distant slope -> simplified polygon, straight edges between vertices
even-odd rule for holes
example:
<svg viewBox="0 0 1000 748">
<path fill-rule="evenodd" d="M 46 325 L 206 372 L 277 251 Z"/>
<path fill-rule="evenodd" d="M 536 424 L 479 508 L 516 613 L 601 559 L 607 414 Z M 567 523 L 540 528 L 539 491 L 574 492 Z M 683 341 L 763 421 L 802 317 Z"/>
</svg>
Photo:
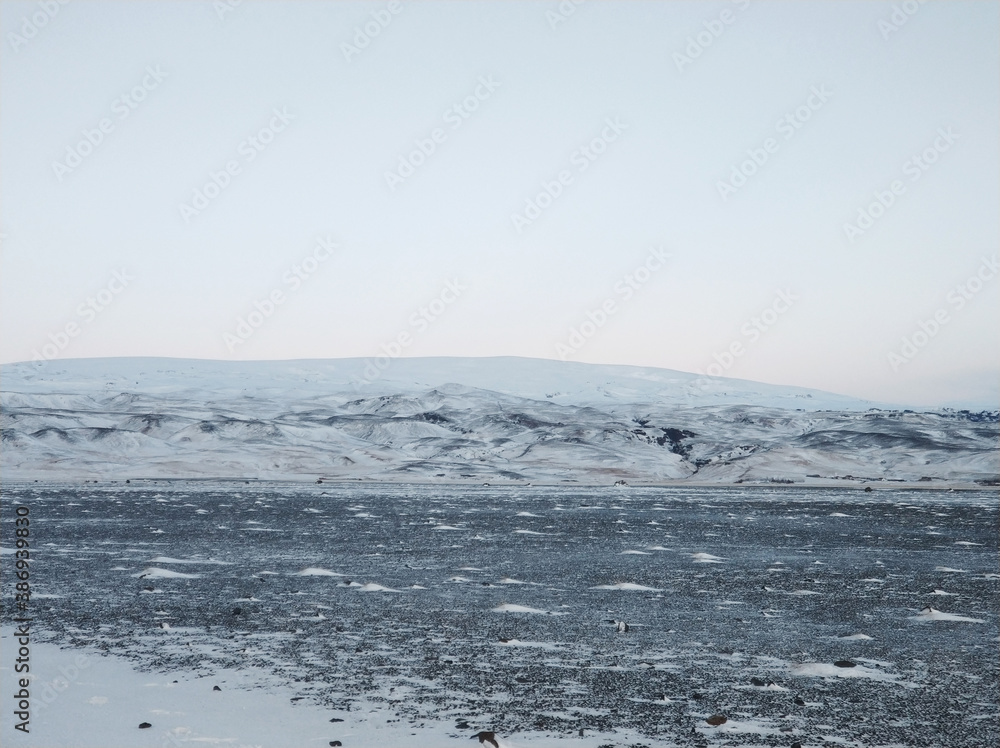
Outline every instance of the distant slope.
<svg viewBox="0 0 1000 748">
<path fill-rule="evenodd" d="M 60 479 L 189 477 L 582 483 L 699 481 L 714 482 L 843 480 L 846 476 L 874 480 L 996 481 L 998 472 L 996 416 L 959 412 L 918 413 L 871 409 L 873 404 L 829 393 L 641 367 L 607 366 L 517 358 L 448 358 L 394 359 L 381 372 L 364 359 L 268 362 L 242 362 L 125 358 L 10 364 L 0 368 L 3 440 L 0 461 L 5 479 Z"/>
</svg>

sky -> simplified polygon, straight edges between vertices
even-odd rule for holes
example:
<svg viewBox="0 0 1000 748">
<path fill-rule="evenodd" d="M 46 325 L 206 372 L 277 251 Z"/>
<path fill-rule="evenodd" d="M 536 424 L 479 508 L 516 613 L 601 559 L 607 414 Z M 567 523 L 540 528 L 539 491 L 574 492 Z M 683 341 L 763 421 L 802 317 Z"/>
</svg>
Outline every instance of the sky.
<svg viewBox="0 0 1000 748">
<path fill-rule="evenodd" d="M 230 360 L 405 356 L 518 356 L 658 367 L 827 390 L 880 401 L 922 406 L 999 407 L 1000 379 L 998 248 L 1000 43 L 997 2 L 778 1 L 346 2 L 255 0 L 108 2 L 0 2 L 0 361 L 113 356 L 163 356 Z"/>
</svg>

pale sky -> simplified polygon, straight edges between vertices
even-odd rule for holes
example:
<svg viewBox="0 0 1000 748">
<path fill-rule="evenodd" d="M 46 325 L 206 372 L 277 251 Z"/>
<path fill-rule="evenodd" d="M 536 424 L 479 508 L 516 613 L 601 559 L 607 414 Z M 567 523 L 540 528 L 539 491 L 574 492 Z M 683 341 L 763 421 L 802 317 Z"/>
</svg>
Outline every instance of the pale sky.
<svg viewBox="0 0 1000 748">
<path fill-rule="evenodd" d="M 115 356 L 268 359 L 406 356 L 522 356 L 661 367 L 806 387 L 913 405 L 998 406 L 1000 380 L 998 247 L 1000 47 L 998 2 L 728 2 L 463 2 L 105 1 L 1 2 L 0 101 L 0 361 Z"/>
</svg>

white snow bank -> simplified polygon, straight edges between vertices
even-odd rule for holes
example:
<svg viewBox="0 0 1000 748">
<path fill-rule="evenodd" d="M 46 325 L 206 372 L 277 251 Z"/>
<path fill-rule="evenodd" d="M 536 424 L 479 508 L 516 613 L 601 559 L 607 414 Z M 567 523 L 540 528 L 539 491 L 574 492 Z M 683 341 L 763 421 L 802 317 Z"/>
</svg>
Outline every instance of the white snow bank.
<svg viewBox="0 0 1000 748">
<path fill-rule="evenodd" d="M 725 559 L 703 552 L 695 553 L 690 556 L 696 563 L 720 563 Z"/>
<path fill-rule="evenodd" d="M 390 588 L 374 583 L 368 583 L 356 588 L 357 592 L 398 592 L 399 590 Z"/>
<path fill-rule="evenodd" d="M 928 606 L 914 616 L 910 616 L 908 620 L 923 621 L 950 621 L 961 622 L 984 623 L 984 620 L 943 612 Z"/>
<path fill-rule="evenodd" d="M 608 585 L 600 585 L 592 587 L 590 589 L 612 590 L 635 591 L 663 591 L 659 588 L 654 588 L 633 583 L 622 582 Z"/>
<path fill-rule="evenodd" d="M 136 578 L 171 578 L 194 579 L 199 577 L 195 574 L 187 574 L 157 567 L 148 567 L 141 572 L 131 575 Z"/>
<path fill-rule="evenodd" d="M 813 677 L 861 678 L 879 682 L 893 683 L 900 684 L 901 682 L 898 677 L 882 671 L 862 665 L 857 665 L 853 667 L 839 667 L 830 663 L 808 662 L 800 664 L 789 666 L 789 673 L 794 676 Z"/>
<path fill-rule="evenodd" d="M 513 604 L 505 603 L 497 606 L 491 609 L 492 612 L 505 613 L 545 614 L 550 613 L 544 610 Z"/>
<path fill-rule="evenodd" d="M 320 576 L 343 577 L 347 575 L 338 573 L 319 567 L 308 567 L 294 573 L 297 576 Z"/>
</svg>

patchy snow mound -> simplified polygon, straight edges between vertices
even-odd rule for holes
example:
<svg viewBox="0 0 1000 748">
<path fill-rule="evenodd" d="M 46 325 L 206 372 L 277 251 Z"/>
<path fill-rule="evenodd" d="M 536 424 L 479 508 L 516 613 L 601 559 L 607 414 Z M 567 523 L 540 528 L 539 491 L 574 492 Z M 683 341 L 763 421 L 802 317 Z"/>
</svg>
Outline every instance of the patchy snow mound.
<svg viewBox="0 0 1000 748">
<path fill-rule="evenodd" d="M 513 604 L 505 603 L 497 606 L 491 609 L 492 612 L 503 613 L 514 613 L 537 614 L 548 614 L 549 611 Z"/>
<path fill-rule="evenodd" d="M 358 592 L 399 592 L 397 590 L 374 583 L 368 583 L 356 588 Z"/>
<path fill-rule="evenodd" d="M 834 664 L 814 662 L 808 662 L 796 665 L 792 665 L 789 669 L 789 673 L 794 676 L 834 678 L 858 678 L 887 683 L 900 683 L 899 678 L 888 673 L 861 665 L 857 665 L 853 667 L 840 667 Z"/>
<path fill-rule="evenodd" d="M 149 567 L 132 576 L 136 578 L 171 578 L 194 579 L 199 577 L 195 574 L 187 574 L 157 567 Z"/>
<path fill-rule="evenodd" d="M 325 569 L 317 567 L 307 567 L 294 574 L 297 576 L 321 576 L 342 577 L 347 575 L 338 573 Z"/>
<path fill-rule="evenodd" d="M 636 591 L 654 591 L 656 592 L 663 591 L 659 588 L 654 588 L 633 583 L 622 582 L 613 584 L 593 586 L 591 589 L 611 590 Z"/>
<path fill-rule="evenodd" d="M 922 621 L 949 621 L 979 623 L 984 623 L 984 620 L 943 612 L 928 606 L 922 610 L 917 615 L 909 617 L 909 620 Z"/>
<path fill-rule="evenodd" d="M 699 552 L 700 553 L 695 553 L 690 556 L 696 563 L 722 563 L 724 559 L 707 553 Z"/>
</svg>

